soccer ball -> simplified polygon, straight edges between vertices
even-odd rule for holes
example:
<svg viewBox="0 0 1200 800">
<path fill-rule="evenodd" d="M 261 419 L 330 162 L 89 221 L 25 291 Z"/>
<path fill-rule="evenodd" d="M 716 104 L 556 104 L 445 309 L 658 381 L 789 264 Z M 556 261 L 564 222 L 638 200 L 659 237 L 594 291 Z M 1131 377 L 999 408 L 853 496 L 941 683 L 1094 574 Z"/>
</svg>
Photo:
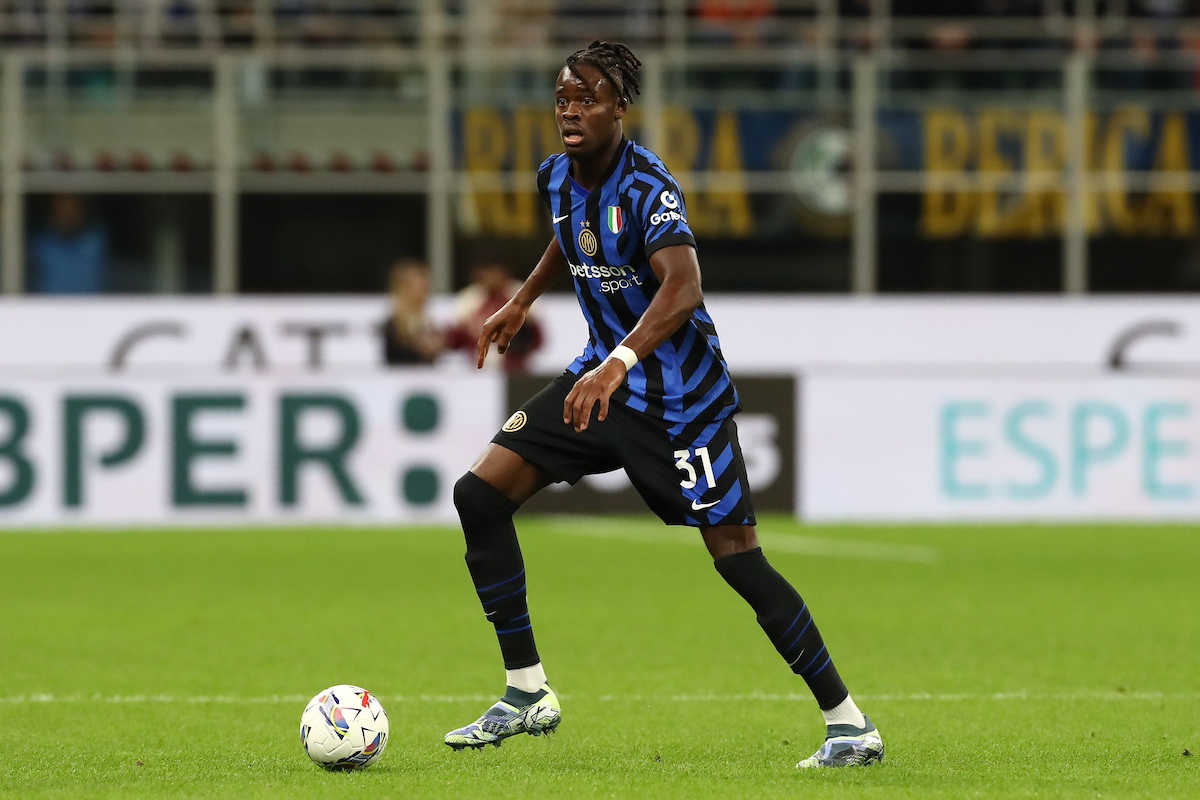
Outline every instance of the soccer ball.
<svg viewBox="0 0 1200 800">
<path fill-rule="evenodd" d="M 362 769 L 374 762 L 385 749 L 389 732 L 388 718 L 379 700 L 365 689 L 352 685 L 336 685 L 317 694 L 306 706 L 301 718 L 300 739 L 306 753 L 316 763 L 329 770 L 344 771 Z"/>
</svg>

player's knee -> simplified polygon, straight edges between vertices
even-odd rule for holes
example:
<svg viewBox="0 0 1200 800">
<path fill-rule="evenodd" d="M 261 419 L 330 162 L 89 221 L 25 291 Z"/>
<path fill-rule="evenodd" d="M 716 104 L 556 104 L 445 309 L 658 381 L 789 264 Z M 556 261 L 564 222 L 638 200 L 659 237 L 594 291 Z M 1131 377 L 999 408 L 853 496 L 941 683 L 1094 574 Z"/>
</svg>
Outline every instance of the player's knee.
<svg viewBox="0 0 1200 800">
<path fill-rule="evenodd" d="M 460 517 L 467 517 L 474 516 L 481 512 L 486 510 L 486 497 L 479 484 L 484 482 L 471 472 L 467 472 L 454 484 L 452 498 Z"/>
<path fill-rule="evenodd" d="M 472 472 L 467 472 L 455 483 L 452 495 L 454 504 L 465 527 L 478 524 L 482 524 L 511 517 L 517 507 L 508 497 Z"/>
<path fill-rule="evenodd" d="M 702 535 L 707 548 L 715 562 L 730 556 L 751 552 L 759 548 L 756 532 L 754 526 L 718 526 L 702 529 Z"/>
</svg>

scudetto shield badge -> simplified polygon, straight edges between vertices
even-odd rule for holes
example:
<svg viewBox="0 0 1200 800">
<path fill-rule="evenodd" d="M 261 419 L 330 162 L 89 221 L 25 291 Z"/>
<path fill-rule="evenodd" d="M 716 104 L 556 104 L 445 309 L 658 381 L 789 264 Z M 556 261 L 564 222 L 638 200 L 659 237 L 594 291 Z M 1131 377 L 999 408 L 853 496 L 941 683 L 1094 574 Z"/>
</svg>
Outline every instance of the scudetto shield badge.
<svg viewBox="0 0 1200 800">
<path fill-rule="evenodd" d="M 620 233 L 624 226 L 624 216 L 621 207 L 617 206 L 608 206 L 607 222 L 609 231 L 615 235 Z"/>
</svg>

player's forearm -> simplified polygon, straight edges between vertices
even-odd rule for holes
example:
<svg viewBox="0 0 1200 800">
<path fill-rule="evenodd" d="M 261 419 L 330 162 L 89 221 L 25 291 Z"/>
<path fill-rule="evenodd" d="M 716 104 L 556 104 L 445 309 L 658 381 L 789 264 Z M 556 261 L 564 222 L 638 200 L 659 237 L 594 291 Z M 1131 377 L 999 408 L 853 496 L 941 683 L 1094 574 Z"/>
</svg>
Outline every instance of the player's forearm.
<svg viewBox="0 0 1200 800">
<path fill-rule="evenodd" d="M 513 298 L 516 302 L 527 308 L 555 282 L 567 273 L 567 262 L 556 238 L 551 240 L 545 252 Z"/>
<path fill-rule="evenodd" d="M 699 282 L 683 275 L 668 275 L 659 288 L 653 299 L 640 319 L 621 344 L 633 350 L 640 360 L 645 358 L 668 340 L 690 317 L 703 301 L 703 294 Z"/>
</svg>

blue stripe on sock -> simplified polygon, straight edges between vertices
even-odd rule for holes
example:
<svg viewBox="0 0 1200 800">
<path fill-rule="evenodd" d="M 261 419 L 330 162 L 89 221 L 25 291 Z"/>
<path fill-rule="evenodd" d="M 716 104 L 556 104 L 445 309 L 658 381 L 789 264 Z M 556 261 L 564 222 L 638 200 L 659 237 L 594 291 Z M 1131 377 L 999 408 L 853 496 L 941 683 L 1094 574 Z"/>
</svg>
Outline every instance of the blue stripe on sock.
<svg viewBox="0 0 1200 800">
<path fill-rule="evenodd" d="M 831 656 L 828 656 L 824 664 L 812 674 L 806 677 L 809 679 L 813 679 L 823 671 L 832 662 Z"/>
<path fill-rule="evenodd" d="M 790 651 L 800 640 L 811 626 L 813 624 L 813 620 L 810 615 L 809 621 L 800 632 L 783 650 L 786 653 Z"/>
<path fill-rule="evenodd" d="M 510 578 L 488 586 L 477 588 L 477 593 L 481 593 L 497 588 L 520 578 L 525 574 L 524 568 L 518 573 Z"/>
<path fill-rule="evenodd" d="M 801 675 L 804 675 L 807 670 L 811 667 L 822 654 L 826 653 L 826 647 L 823 645 L 822 647 L 813 658 L 800 672 Z"/>
<path fill-rule="evenodd" d="M 802 603 L 802 608 L 793 622 L 780 636 L 780 640 L 787 636 L 787 635 L 794 627 L 798 623 L 800 619 L 803 615 L 806 609 L 806 603 Z"/>
<path fill-rule="evenodd" d="M 527 585 L 523 583 L 518 589 L 510 593 L 497 597 L 488 599 L 483 602 L 483 606 L 486 607 L 497 602 L 522 593 L 526 591 Z"/>
<path fill-rule="evenodd" d="M 532 629 L 531 623 L 522 627 L 513 629 L 503 629 L 497 628 L 496 631 L 497 634 L 512 634 L 521 632 Z"/>
</svg>

